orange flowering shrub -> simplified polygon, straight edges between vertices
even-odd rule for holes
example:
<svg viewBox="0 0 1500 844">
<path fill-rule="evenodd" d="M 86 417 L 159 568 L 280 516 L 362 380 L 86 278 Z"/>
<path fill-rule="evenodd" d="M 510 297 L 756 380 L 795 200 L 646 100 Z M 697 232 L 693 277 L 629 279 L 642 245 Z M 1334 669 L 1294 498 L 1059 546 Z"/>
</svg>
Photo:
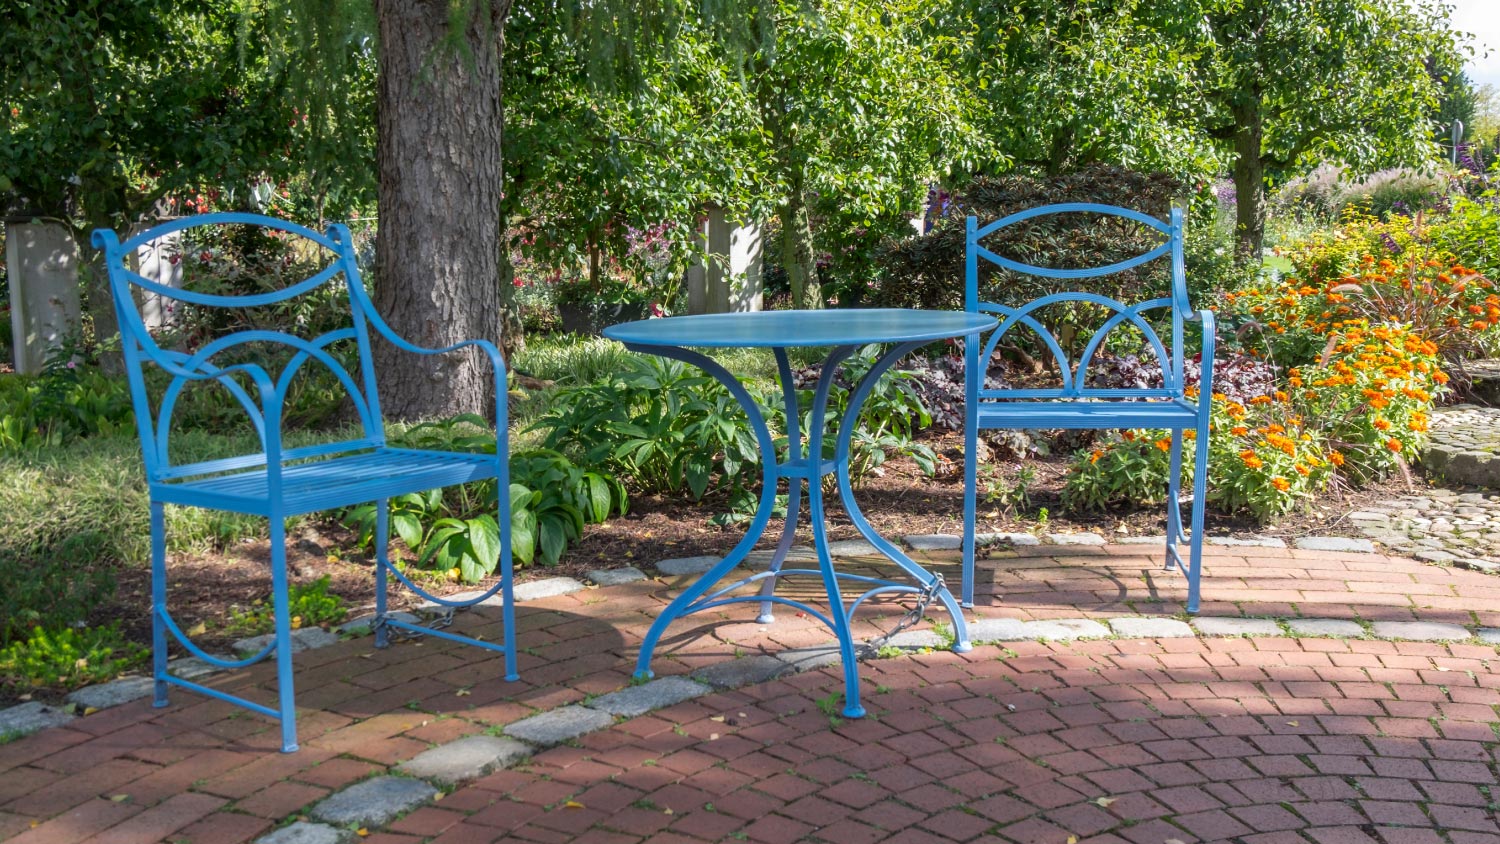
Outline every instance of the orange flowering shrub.
<svg viewBox="0 0 1500 844">
<path fill-rule="evenodd" d="M 1239 400 L 1216 394 L 1211 404 L 1208 501 L 1224 512 L 1247 511 L 1264 521 L 1286 512 L 1320 494 L 1337 475 L 1357 484 L 1382 474 L 1415 455 L 1426 438 L 1432 404 L 1447 379 L 1439 367 L 1436 346 L 1401 326 L 1372 326 L 1359 319 L 1346 324 L 1318 365 L 1288 370 L 1284 389 Z M 1123 503 L 1158 503 L 1164 500 L 1170 468 L 1170 436 L 1162 431 L 1128 430 L 1075 457 L 1064 488 L 1064 502 L 1073 507 L 1097 509 Z M 1192 450 L 1190 441 L 1185 451 L 1183 486 L 1187 488 Z"/>
<path fill-rule="evenodd" d="M 1334 452 L 1340 457 L 1340 472 L 1359 483 L 1395 468 L 1399 460 L 1413 458 L 1426 441 L 1432 404 L 1448 380 L 1439 365 L 1437 344 L 1404 327 L 1361 323 L 1348 324 L 1319 365 L 1291 370 L 1297 404 L 1307 416 L 1318 419 Z"/>
<path fill-rule="evenodd" d="M 1214 401 L 1211 414 L 1209 501 L 1227 512 L 1247 510 L 1263 521 L 1288 511 L 1300 503 L 1307 502 L 1325 488 L 1335 469 L 1328 456 L 1328 447 L 1319 425 L 1309 425 L 1293 404 L 1293 397 L 1282 390 L 1271 395 L 1257 397 L 1244 404 L 1232 401 Z"/>
<path fill-rule="evenodd" d="M 1264 521 L 1288 511 L 1325 488 L 1334 469 L 1322 434 L 1292 410 L 1290 394 L 1282 392 L 1241 402 L 1217 393 L 1211 403 L 1208 501 L 1225 512 L 1245 510 Z M 1123 503 L 1154 504 L 1164 502 L 1170 468 L 1170 434 L 1164 431 L 1126 430 L 1090 450 L 1076 454 L 1063 490 L 1064 503 L 1073 508 L 1098 509 Z M 1189 490 L 1194 448 L 1194 431 L 1185 432 L 1182 487 Z"/>
<path fill-rule="evenodd" d="M 1333 233 L 1313 236 L 1285 254 L 1295 269 L 1279 280 L 1225 294 L 1226 304 L 1258 321 L 1264 330 L 1250 340 L 1286 365 L 1310 363 L 1326 348 L 1329 336 L 1339 332 L 1352 321 L 1403 324 L 1438 347 L 1439 353 L 1451 361 L 1500 344 L 1500 287 L 1430 241 L 1422 220 L 1397 216 L 1385 221 L 1353 218 Z"/>
</svg>

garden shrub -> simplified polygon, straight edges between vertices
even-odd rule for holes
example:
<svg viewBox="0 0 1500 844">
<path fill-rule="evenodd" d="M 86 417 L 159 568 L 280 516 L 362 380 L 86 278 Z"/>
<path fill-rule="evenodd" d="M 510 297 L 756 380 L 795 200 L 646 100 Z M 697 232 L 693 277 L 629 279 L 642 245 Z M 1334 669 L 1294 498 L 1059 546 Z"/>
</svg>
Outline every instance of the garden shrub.
<svg viewBox="0 0 1500 844">
<path fill-rule="evenodd" d="M 1094 165 L 1069 174 L 1050 176 L 1019 173 L 975 179 L 952 203 L 928 234 L 888 243 L 875 256 L 882 275 L 881 287 L 867 298 L 879 306 L 963 309 L 966 217 L 973 214 L 984 224 L 1024 209 L 1053 203 L 1091 202 L 1123 206 L 1166 220 L 1173 200 L 1182 193 L 1182 185 L 1170 175 L 1137 173 L 1106 165 Z M 1087 267 L 1102 265 L 1149 250 L 1161 242 L 1161 234 L 1143 226 L 1086 215 L 1059 215 L 1011 227 L 985 241 L 998 254 L 1046 266 Z M 982 296 L 1006 304 L 1017 304 L 1056 290 L 1056 280 L 1018 275 L 982 261 L 979 284 Z M 1130 300 L 1142 299 L 1141 291 L 1166 289 L 1166 262 L 1153 262 L 1145 268 L 1100 278 L 1070 281 L 1096 284 L 1092 291 Z"/>
<path fill-rule="evenodd" d="M 288 591 L 288 607 L 289 621 L 292 629 L 315 626 L 326 626 L 341 623 L 348 614 L 344 599 L 337 595 L 329 594 L 330 577 L 325 575 L 309 583 L 290 585 Z M 232 608 L 225 630 L 235 635 L 252 636 L 272 632 L 274 628 L 274 609 L 270 601 L 259 601 L 247 609 Z"/>
<path fill-rule="evenodd" d="M 632 356 L 608 379 L 589 385 L 558 390 L 549 409 L 534 422 L 531 429 L 544 432 L 543 447 L 568 455 L 578 464 L 629 480 L 631 488 L 648 493 L 687 493 L 696 501 L 712 489 L 739 489 L 759 472 L 758 448 L 740 407 L 725 388 L 714 379 L 681 362 L 650 356 Z"/>
<path fill-rule="evenodd" d="M 1320 364 L 1290 371 L 1290 383 L 1298 409 L 1317 422 L 1334 452 L 1332 458 L 1340 473 L 1358 483 L 1386 474 L 1402 461 L 1414 459 L 1426 441 L 1432 404 L 1448 379 L 1439 367 L 1438 346 L 1407 327 L 1396 325 L 1373 325 L 1362 320 L 1345 326 Z"/>
<path fill-rule="evenodd" d="M 1443 205 L 1447 194 L 1447 183 L 1443 178 L 1433 173 L 1405 168 L 1391 168 L 1361 177 L 1341 181 L 1336 199 L 1336 211 L 1343 213 L 1357 209 L 1381 219 L 1393 214 L 1406 215 Z"/>
<path fill-rule="evenodd" d="M 932 424 L 932 417 L 925 406 L 919 391 L 920 376 L 912 372 L 892 368 L 875 384 L 861 409 L 858 426 L 851 438 L 849 475 L 856 484 L 885 461 L 889 452 L 908 455 L 929 476 L 935 472 L 937 457 L 930 447 L 912 440 L 917 431 Z M 827 418 L 836 420 L 846 411 L 850 395 L 878 359 L 882 350 L 877 343 L 861 348 L 841 365 L 829 394 Z M 793 371 L 793 381 L 799 390 L 799 405 L 808 409 L 801 423 L 804 432 L 809 429 L 814 389 L 822 369 L 820 363 Z M 833 458 L 836 447 L 835 437 L 824 437 L 825 458 Z M 784 408 L 781 416 L 784 425 Z"/>
<path fill-rule="evenodd" d="M 537 562 L 554 567 L 569 543 L 578 540 L 586 523 L 603 523 L 611 514 L 626 512 L 625 487 L 607 473 L 580 468 L 558 451 L 532 449 L 512 452 L 510 464 L 511 549 L 515 563 L 523 567 Z M 492 574 L 498 563 L 501 536 L 495 513 L 498 488 L 495 481 L 487 480 L 390 498 L 390 530 L 417 558 L 416 565 L 448 573 L 453 579 L 474 582 Z M 412 426 L 393 439 L 396 444 L 417 448 L 494 453 L 496 437 L 486 420 L 471 414 Z M 373 502 L 344 510 L 338 519 L 356 532 L 358 544 L 367 548 L 372 545 L 377 511 Z"/>
<path fill-rule="evenodd" d="M 60 627 L 37 628 L 0 649 L 0 679 L 36 687 L 71 688 L 109 680 L 143 662 L 147 654 L 146 648 L 125 640 L 115 624 L 90 628 Z"/>
<path fill-rule="evenodd" d="M 1342 169 L 1335 165 L 1323 164 L 1311 172 L 1288 181 L 1269 198 L 1268 209 L 1272 216 L 1297 216 L 1308 215 L 1327 220 L 1336 219 L 1340 210 L 1340 204 Z"/>
<path fill-rule="evenodd" d="M 1446 205 L 1449 192 L 1448 180 L 1436 173 L 1408 168 L 1391 168 L 1360 176 L 1352 176 L 1336 165 L 1323 164 L 1310 173 L 1291 180 L 1281 187 L 1270 200 L 1270 212 L 1276 215 L 1310 215 L 1328 222 L 1352 213 L 1382 218 L 1392 214 L 1408 215 Z"/>
<path fill-rule="evenodd" d="M 62 445 L 86 436 L 111 435 L 133 430 L 133 417 L 127 388 L 122 380 L 110 378 L 95 370 L 77 366 L 69 354 L 50 358 L 40 376 L 32 377 L 11 374 L 0 376 L 0 451 L 13 451 L 30 448 Z"/>
<path fill-rule="evenodd" d="M 1240 363 L 1245 357 L 1231 357 L 1223 370 L 1216 364 L 1210 423 L 1208 501 L 1226 512 L 1246 511 L 1265 522 L 1317 497 L 1336 476 L 1356 485 L 1382 475 L 1415 456 L 1425 440 L 1432 403 L 1447 377 L 1438 369 L 1435 345 L 1400 326 L 1370 326 L 1362 320 L 1345 324 L 1319 365 L 1288 370 L 1288 389 L 1259 391 L 1269 365 Z M 1075 454 L 1063 492 L 1064 503 L 1083 509 L 1098 509 L 1124 503 L 1158 503 L 1163 500 L 1169 469 L 1169 432 L 1131 429 L 1115 435 L 1092 450 Z M 1184 485 L 1190 471 L 1192 432 L 1185 432 Z"/>
<path fill-rule="evenodd" d="M 1492 191 L 1478 200 L 1456 196 L 1449 213 L 1427 217 L 1425 234 L 1433 249 L 1441 256 L 1451 255 L 1459 262 L 1491 280 L 1500 280 L 1500 198 Z"/>
<path fill-rule="evenodd" d="M 1248 338 L 1284 365 L 1301 365 L 1315 361 L 1327 346 L 1329 335 L 1358 320 L 1409 325 L 1414 333 L 1436 345 L 1442 357 L 1453 362 L 1500 344 L 1500 295 L 1494 282 L 1464 265 L 1429 241 L 1426 229 L 1405 217 L 1394 217 L 1385 223 L 1364 218 L 1352 221 L 1330 235 L 1313 238 L 1287 253 L 1295 269 L 1278 280 L 1225 295 L 1227 302 L 1252 315 L 1265 330 Z"/>
</svg>

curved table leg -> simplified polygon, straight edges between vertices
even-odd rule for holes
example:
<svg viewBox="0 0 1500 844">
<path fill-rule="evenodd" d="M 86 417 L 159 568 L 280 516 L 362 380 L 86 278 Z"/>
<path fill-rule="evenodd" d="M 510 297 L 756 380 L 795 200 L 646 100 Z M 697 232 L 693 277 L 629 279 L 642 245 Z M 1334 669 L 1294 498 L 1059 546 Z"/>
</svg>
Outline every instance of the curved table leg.
<svg viewBox="0 0 1500 844">
<path fill-rule="evenodd" d="M 848 466 L 848 458 L 852 436 L 864 403 L 881 376 L 899 360 L 926 343 L 914 342 L 896 346 L 887 351 L 866 374 L 850 397 L 849 404 L 841 421 L 837 448 L 838 462 L 838 484 L 842 500 L 853 524 L 865 538 L 925 588 L 932 588 L 937 576 L 918 565 L 892 543 L 880 536 L 864 516 L 853 496 Z M 945 583 L 936 587 L 935 596 L 948 611 L 953 623 L 954 642 L 953 651 L 961 653 L 973 650 L 968 635 L 967 624 L 960 607 Z"/>
<path fill-rule="evenodd" d="M 832 349 L 824 363 L 815 392 L 808 434 L 808 477 L 809 516 L 814 537 L 814 544 L 830 607 L 830 615 L 839 645 L 846 685 L 844 717 L 861 718 L 866 713 L 860 702 L 857 656 L 854 649 L 849 613 L 845 608 L 842 593 L 829 551 L 821 480 L 822 474 L 824 423 L 828 398 L 838 366 L 856 350 L 854 346 L 840 346 Z M 834 458 L 841 473 L 847 473 L 847 449 L 837 449 Z"/>
<path fill-rule="evenodd" d="M 762 535 L 773 511 L 779 475 L 774 442 L 758 405 L 735 377 L 712 359 L 700 353 L 673 347 L 644 347 L 625 344 L 631 350 L 680 360 L 695 366 L 714 377 L 728 389 L 744 410 L 758 443 L 763 465 L 763 489 L 751 524 L 745 536 L 724 559 L 714 566 L 668 605 L 653 622 L 642 643 L 634 676 L 640 678 L 651 678 L 650 663 L 655 647 L 668 626 L 684 614 L 689 607 L 743 560 Z"/>
<path fill-rule="evenodd" d="M 797 461 L 803 457 L 800 430 L 800 408 L 786 351 L 781 348 L 774 348 L 783 394 L 788 438 L 787 461 Z M 789 479 L 787 512 L 782 536 L 769 566 L 770 576 L 763 581 L 760 595 L 768 599 L 774 592 L 779 573 L 792 545 L 800 516 L 801 498 L 801 484 L 795 479 Z M 771 600 L 764 600 L 756 623 L 767 624 L 774 622 Z"/>
</svg>

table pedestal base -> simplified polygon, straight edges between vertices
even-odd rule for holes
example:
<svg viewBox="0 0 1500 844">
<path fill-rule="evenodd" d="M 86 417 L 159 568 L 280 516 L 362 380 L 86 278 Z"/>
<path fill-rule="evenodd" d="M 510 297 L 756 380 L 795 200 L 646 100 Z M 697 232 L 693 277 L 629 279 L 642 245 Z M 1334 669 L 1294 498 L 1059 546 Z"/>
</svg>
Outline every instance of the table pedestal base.
<svg viewBox="0 0 1500 844">
<path fill-rule="evenodd" d="M 857 669 L 859 655 L 850 629 L 853 613 L 867 600 L 878 595 L 913 594 L 941 604 L 952 620 L 955 652 L 971 650 L 964 614 L 942 579 L 924 569 L 874 530 L 853 499 L 849 470 L 850 445 L 861 408 L 879 378 L 901 358 L 924 343 L 911 342 L 893 346 L 870 368 L 852 393 L 840 421 L 833 459 L 823 459 L 824 426 L 829 396 L 839 365 L 858 349 L 851 345 L 833 347 L 825 361 L 813 398 L 805 453 L 801 444 L 799 404 L 785 348 L 774 347 L 787 411 L 787 460 L 778 463 L 774 441 L 756 402 L 733 375 L 708 356 L 682 348 L 626 344 L 629 349 L 690 362 L 719 380 L 743 407 L 759 444 L 763 470 L 763 488 L 750 529 L 734 549 L 666 607 L 651 626 L 641 646 L 635 677 L 651 678 L 650 662 L 659 639 L 671 623 L 684 616 L 733 603 L 760 603 L 759 623 L 771 623 L 775 604 L 789 605 L 821 621 L 834 632 L 840 648 L 846 685 L 844 717 L 862 718 Z M 822 478 L 834 474 L 845 509 L 861 535 L 902 570 L 909 583 L 836 571 L 829 551 Z M 720 582 L 745 559 L 764 533 L 773 511 L 780 479 L 788 479 L 787 519 L 769 568 L 720 587 Z M 805 486 L 818 569 L 783 569 L 801 514 L 801 498 Z M 828 601 L 827 614 L 805 603 L 774 594 L 776 581 L 783 577 L 809 575 L 821 578 Z M 863 591 L 846 607 L 841 581 Z M 759 594 L 738 596 L 730 593 L 759 582 Z"/>
</svg>

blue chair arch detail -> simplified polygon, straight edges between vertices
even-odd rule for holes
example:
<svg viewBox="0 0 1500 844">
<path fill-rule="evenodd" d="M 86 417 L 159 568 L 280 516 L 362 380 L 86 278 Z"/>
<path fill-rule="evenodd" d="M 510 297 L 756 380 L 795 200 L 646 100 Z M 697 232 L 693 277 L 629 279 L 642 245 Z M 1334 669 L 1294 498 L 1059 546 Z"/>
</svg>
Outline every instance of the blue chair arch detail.
<svg viewBox="0 0 1500 844">
<path fill-rule="evenodd" d="M 1167 221 L 1128 208 L 1092 203 L 1060 203 L 1026 209 L 981 227 L 973 216 L 967 219 L 965 258 L 965 310 L 995 314 L 1001 323 L 986 339 L 966 345 L 966 399 L 964 525 L 962 552 L 962 605 L 973 607 L 976 551 L 978 431 L 985 429 L 1051 429 L 1159 428 L 1171 431 L 1165 567 L 1184 573 L 1188 586 L 1187 612 L 1199 611 L 1215 322 L 1211 310 L 1192 310 L 1186 286 L 1182 209 L 1173 208 Z M 1131 257 L 1096 267 L 1059 269 L 1038 266 L 1002 256 L 984 246 L 981 239 L 1014 225 L 1045 216 L 1074 213 L 1094 214 L 1138 222 L 1163 235 L 1161 244 Z M 1016 307 L 981 300 L 978 281 L 980 260 L 1016 273 L 1060 280 L 1091 278 L 1127 271 L 1163 258 L 1170 260 L 1170 288 L 1167 295 L 1130 305 L 1096 293 L 1071 291 L 1048 294 Z M 1137 331 L 1162 373 L 1162 386 L 1145 388 L 1089 387 L 1088 370 L 1107 336 L 1125 325 Z M 984 389 L 984 374 L 1002 339 L 1019 328 L 1033 333 L 1051 356 L 1060 387 Z M 1091 334 L 1077 360 L 1071 362 L 1059 341 L 1036 316 L 1043 308 L 1064 303 L 1088 303 L 1110 313 Z M 1197 322 L 1202 336 L 1202 376 L 1197 397 L 1189 395 L 1184 378 L 1185 326 Z M 1183 519 L 1180 489 L 1186 434 L 1193 431 L 1194 449 L 1189 518 Z M 1164 338 L 1144 314 L 1165 309 L 1170 320 L 1169 334 Z"/>
<path fill-rule="evenodd" d="M 146 230 L 122 241 L 112 229 L 94 230 L 91 242 L 103 252 L 114 301 L 150 495 L 152 551 L 153 666 L 155 705 L 166 706 L 173 685 L 238 705 L 280 721 L 283 752 L 297 750 L 284 519 L 294 515 L 370 502 L 377 503 L 375 645 L 387 647 L 391 628 L 467 643 L 503 654 L 505 679 L 517 680 L 510 522 L 506 369 L 500 351 L 487 340 L 472 340 L 437 349 L 420 348 L 398 336 L 379 315 L 363 286 L 348 228 L 334 223 L 323 233 L 261 214 L 215 213 L 178 219 Z M 272 641 L 258 653 L 240 660 L 211 655 L 193 642 L 167 609 L 165 504 L 226 510 L 265 517 L 270 521 L 273 625 Z M 410 353 L 428 355 L 476 347 L 494 367 L 496 446 L 493 455 L 392 447 L 386 442 L 370 345 L 373 334 Z M 394 496 L 489 478 L 499 485 L 496 520 L 502 530 L 496 584 L 476 597 L 455 601 L 429 594 L 391 565 L 387 551 L 390 536 L 388 500 Z M 174 288 L 146 279 L 125 264 L 141 245 L 185 230 L 228 225 L 254 226 L 301 238 L 319 247 L 329 264 L 310 276 L 278 290 L 242 295 L 227 295 Z M 205 308 L 240 308 L 277 304 L 311 292 L 322 285 L 342 283 L 352 324 L 309 339 L 281 331 L 247 329 L 211 341 L 190 353 L 161 347 L 146 326 L 135 300 L 134 289 Z M 211 382 L 224 387 L 245 412 L 261 447 L 257 453 L 173 465 L 170 455 L 172 423 L 182 391 L 191 384 Z M 326 367 L 341 384 L 355 408 L 361 435 L 348 440 L 289 448 L 282 443 L 282 408 L 295 378 L 309 362 Z M 395 619 L 388 612 L 388 582 L 391 578 L 436 605 L 452 608 L 471 607 L 500 594 L 503 631 L 501 642 L 486 641 Z M 273 708 L 172 674 L 168 662 L 169 636 L 194 656 L 220 668 L 241 668 L 275 656 L 278 704 Z M 249 343 L 279 346 L 289 358 L 276 377 L 258 362 L 217 360 Z M 152 365 L 172 377 L 155 408 L 147 388 L 146 372 Z M 329 352 L 331 345 L 352 342 L 356 351 L 352 368 Z"/>
</svg>

